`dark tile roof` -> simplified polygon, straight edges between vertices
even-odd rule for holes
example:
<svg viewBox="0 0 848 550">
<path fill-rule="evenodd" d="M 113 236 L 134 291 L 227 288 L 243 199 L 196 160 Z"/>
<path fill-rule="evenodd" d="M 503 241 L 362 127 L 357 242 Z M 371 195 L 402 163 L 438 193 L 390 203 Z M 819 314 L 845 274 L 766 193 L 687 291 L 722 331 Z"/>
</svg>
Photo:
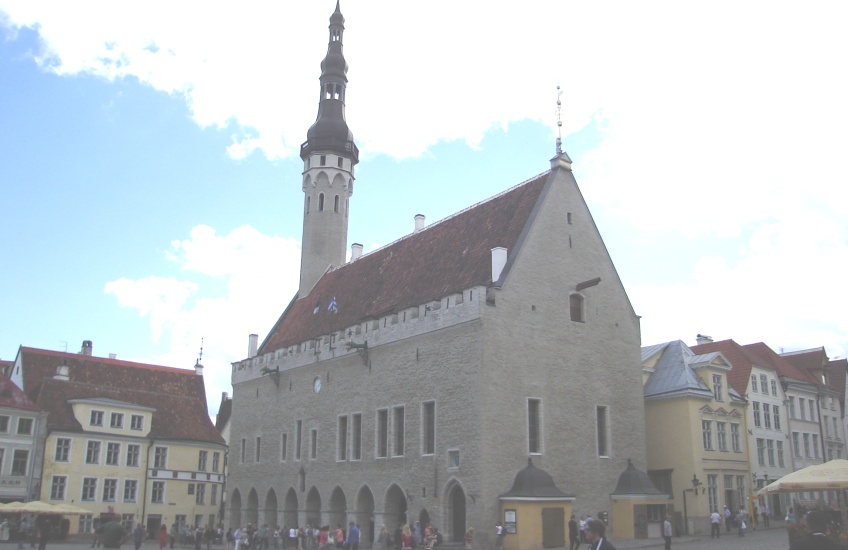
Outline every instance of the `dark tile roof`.
<svg viewBox="0 0 848 550">
<path fill-rule="evenodd" d="M 14 362 L 12 361 L 0 360 L 0 375 L 8 377 L 11 373 L 11 369 L 13 368 Z"/>
<path fill-rule="evenodd" d="M 828 375 L 828 386 L 839 392 L 842 404 L 845 400 L 846 382 L 846 378 L 848 375 L 848 359 L 842 359 L 830 360 L 826 368 Z"/>
<path fill-rule="evenodd" d="M 8 378 L 4 377 L 0 377 L 0 407 L 37 412 L 41 410 L 32 400 L 30 400 L 24 392 Z"/>
<path fill-rule="evenodd" d="M 203 377 L 196 374 L 194 370 L 181 369 L 85 355 L 21 347 L 20 351 L 24 388 L 31 399 L 48 412 L 48 429 L 82 430 L 74 418 L 67 399 L 100 398 L 132 403 L 154 409 L 150 436 L 165 439 L 182 439 L 224 444 L 208 415 Z M 56 369 L 61 363 L 69 367 L 69 381 L 55 379 Z"/>
<path fill-rule="evenodd" d="M 548 498 L 563 499 L 574 498 L 574 495 L 565 493 L 557 487 L 551 475 L 545 471 L 537 467 L 532 463 L 532 459 L 528 459 L 528 465 L 516 474 L 511 490 L 499 496 L 507 498 Z"/>
<path fill-rule="evenodd" d="M 549 176 L 546 172 L 503 193 L 465 210 L 325 274 L 308 295 L 292 301 L 260 347 L 259 353 L 264 354 L 346 328 L 366 320 L 444 297 L 476 285 L 491 285 L 491 248 L 504 246 L 511 255 Z M 328 312 L 327 306 L 334 296 L 337 304 L 337 313 Z M 320 312 L 312 313 L 320 299 Z"/>
<path fill-rule="evenodd" d="M 764 343 L 760 342 L 759 343 L 749 344 L 743 347 L 762 361 L 757 363 L 758 365 L 769 364 L 777 371 L 780 376 L 820 386 L 823 385 L 821 379 L 818 379 L 805 369 L 800 369 L 777 353 Z"/>
<path fill-rule="evenodd" d="M 804 370 L 821 370 L 826 364 L 828 359 L 825 351 L 823 347 L 780 354 L 780 356 L 798 368 Z"/>
<path fill-rule="evenodd" d="M 232 413 L 232 398 L 228 397 L 226 391 L 222 396 L 222 400 L 218 412 L 216 416 L 215 427 L 220 433 L 223 430 L 230 418 Z"/>
<path fill-rule="evenodd" d="M 615 495 L 648 495 L 667 496 L 655 487 L 655 486 L 648 476 L 646 472 L 639 470 L 633 465 L 631 460 L 628 458 L 628 466 L 620 476 L 616 487 L 612 494 Z"/>
</svg>

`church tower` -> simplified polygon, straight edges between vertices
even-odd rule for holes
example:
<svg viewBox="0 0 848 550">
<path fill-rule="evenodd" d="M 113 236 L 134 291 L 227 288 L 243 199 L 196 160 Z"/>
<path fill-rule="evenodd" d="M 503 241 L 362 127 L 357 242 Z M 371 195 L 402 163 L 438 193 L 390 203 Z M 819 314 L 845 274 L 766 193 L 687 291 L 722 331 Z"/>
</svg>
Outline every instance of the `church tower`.
<svg viewBox="0 0 848 550">
<path fill-rule="evenodd" d="M 328 51 L 321 64 L 320 95 L 317 119 L 307 132 L 307 140 L 301 146 L 301 157 L 304 163 L 303 181 L 304 209 L 299 297 L 304 298 L 330 266 L 337 267 L 345 263 L 347 243 L 349 199 L 353 191 L 354 167 L 358 162 L 359 153 L 345 119 L 345 100 L 348 68 L 343 53 L 344 20 L 337 1 L 336 9 L 330 18 Z"/>
</svg>

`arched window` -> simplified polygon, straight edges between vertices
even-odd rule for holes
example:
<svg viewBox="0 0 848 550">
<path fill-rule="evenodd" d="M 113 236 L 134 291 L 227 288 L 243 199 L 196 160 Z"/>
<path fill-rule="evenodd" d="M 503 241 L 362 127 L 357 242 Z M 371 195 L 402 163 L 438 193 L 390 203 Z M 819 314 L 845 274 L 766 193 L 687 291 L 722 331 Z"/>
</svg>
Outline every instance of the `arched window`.
<svg viewBox="0 0 848 550">
<path fill-rule="evenodd" d="M 323 211 L 324 207 L 324 194 L 320 192 L 319 197 L 318 206 L 318 210 L 319 212 Z"/>
<path fill-rule="evenodd" d="M 584 313 L 584 298 L 579 294 L 571 294 L 569 298 L 570 304 L 570 316 L 572 321 L 581 322 L 585 322 Z"/>
<path fill-rule="evenodd" d="M 337 213 L 339 212 L 339 196 L 337 195 L 335 195 L 334 202 L 334 212 Z"/>
<path fill-rule="evenodd" d="M 311 198 L 312 197 L 308 196 L 306 198 L 306 212 L 307 214 L 310 212 L 310 208 Z"/>
</svg>

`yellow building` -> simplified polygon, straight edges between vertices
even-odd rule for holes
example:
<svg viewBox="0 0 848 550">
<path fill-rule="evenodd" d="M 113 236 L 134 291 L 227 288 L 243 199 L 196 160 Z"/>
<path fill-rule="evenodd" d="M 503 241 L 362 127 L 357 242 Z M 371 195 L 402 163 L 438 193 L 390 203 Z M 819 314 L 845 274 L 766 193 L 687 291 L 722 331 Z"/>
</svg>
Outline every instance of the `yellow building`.
<svg viewBox="0 0 848 550">
<path fill-rule="evenodd" d="M 91 532 L 95 518 L 106 511 L 119 514 L 126 526 L 142 522 L 152 536 L 163 525 L 217 525 L 224 480 L 224 461 L 226 445 L 208 416 L 201 365 L 189 370 L 92 357 L 90 343 L 86 342 L 80 355 L 21 347 L 17 357 L 13 378 L 48 415 L 40 498 L 48 502 L 66 502 L 91 510 L 91 514 L 70 525 L 70 534 Z"/>
<path fill-rule="evenodd" d="M 725 504 L 735 511 L 747 504 L 748 487 L 751 477 L 748 458 L 747 429 L 745 418 L 746 400 L 729 385 L 727 376 L 732 366 L 720 352 L 696 354 L 680 340 L 642 348 L 642 359 L 645 402 L 648 473 L 656 488 L 673 496 L 675 530 L 695 534 L 710 533 L 710 515 L 713 510 L 722 514 Z"/>
</svg>

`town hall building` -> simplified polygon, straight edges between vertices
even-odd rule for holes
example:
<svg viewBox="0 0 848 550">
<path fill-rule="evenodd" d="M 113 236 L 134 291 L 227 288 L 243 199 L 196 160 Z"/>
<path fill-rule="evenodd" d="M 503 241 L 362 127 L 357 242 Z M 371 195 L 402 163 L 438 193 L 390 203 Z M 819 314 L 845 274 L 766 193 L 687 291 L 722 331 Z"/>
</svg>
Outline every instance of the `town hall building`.
<svg viewBox="0 0 848 550">
<path fill-rule="evenodd" d="M 348 216 L 359 152 L 345 120 L 346 62 L 343 53 L 344 20 L 338 5 L 330 18 L 328 51 L 321 65 L 319 113 L 302 146 L 304 200 L 301 273 L 298 291 L 262 343 L 252 334 L 248 357 L 231 365 L 233 389 L 226 519 L 227 527 L 262 524 L 287 526 L 359 524 L 366 549 L 383 523 L 392 531 L 402 522 L 435 524 L 448 540 L 461 540 L 468 526 L 476 527 L 475 545 L 491 545 L 494 521 L 507 521 L 506 548 L 529 526 L 513 521 L 510 487 L 529 460 L 557 485 L 556 511 L 542 528 L 563 531 L 566 510 L 594 516 L 612 510 L 611 496 L 629 463 L 645 470 L 646 460 L 639 321 L 576 182 L 568 154 L 558 150 L 548 170 L 430 226 L 418 215 L 413 232 L 367 255 L 354 243 L 347 262 Z"/>
</svg>

